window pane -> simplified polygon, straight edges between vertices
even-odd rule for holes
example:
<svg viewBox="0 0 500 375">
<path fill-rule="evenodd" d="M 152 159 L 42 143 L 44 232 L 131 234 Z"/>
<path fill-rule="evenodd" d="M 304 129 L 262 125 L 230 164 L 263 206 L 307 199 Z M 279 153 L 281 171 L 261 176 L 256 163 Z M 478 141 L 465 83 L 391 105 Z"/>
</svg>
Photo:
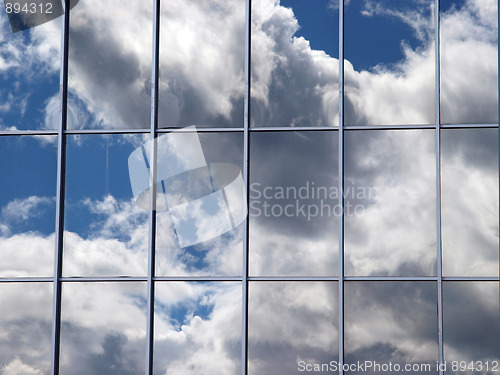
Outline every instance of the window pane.
<svg viewBox="0 0 500 375">
<path fill-rule="evenodd" d="M 91 128 L 150 128 L 150 112 L 152 44 L 153 0 L 132 1 L 110 0 L 105 1 L 95 0 L 81 0 L 71 12 L 69 43 L 69 72 L 68 129 Z"/>
<path fill-rule="evenodd" d="M 499 312 L 499 286 L 497 282 L 445 282 L 443 287 L 444 307 L 444 353 L 448 368 L 446 373 L 455 374 L 493 374 L 500 369 L 500 343 L 498 339 L 500 335 Z M 458 368 L 452 367 L 453 361 L 457 361 Z M 474 361 L 473 368 L 469 368 L 470 362 Z M 496 365 L 496 370 L 492 367 Z M 483 368 L 478 367 L 482 364 Z"/>
<path fill-rule="evenodd" d="M 155 316 L 155 345 L 154 374 L 194 374 L 217 375 L 237 375 L 241 373 L 241 320 L 242 314 L 241 283 L 185 283 L 171 282 L 165 283 L 157 282 L 156 287 Z"/>
<path fill-rule="evenodd" d="M 366 276 L 428 276 L 436 274 L 436 252 L 435 141 L 435 130 L 409 130 L 379 131 L 350 131 L 345 133 L 345 174 L 344 193 L 346 198 L 345 221 L 345 271 L 347 275 Z"/>
<path fill-rule="evenodd" d="M 498 222 L 499 218 L 498 203 L 499 190 L 498 185 L 498 129 L 448 129 L 442 131 L 442 216 L 443 270 L 444 276 L 498 276 L 499 268 L 499 251 Z"/>
<path fill-rule="evenodd" d="M 158 157 L 157 215 L 156 272 L 157 276 L 188 275 L 241 275 L 244 228 L 243 222 L 246 216 L 245 186 L 243 180 L 243 134 L 239 132 L 217 133 L 176 132 L 160 135 L 157 145 Z"/>
<path fill-rule="evenodd" d="M 87 135 L 73 136 L 67 138 L 66 200 L 65 211 L 66 215 L 64 241 L 64 274 L 68 276 L 145 276 L 147 272 L 147 253 L 149 226 L 148 211 L 136 205 L 133 197 L 129 175 L 128 158 L 133 151 L 141 145 L 144 137 L 140 135 Z"/>
<path fill-rule="evenodd" d="M 346 282 L 345 287 L 345 350 L 346 358 L 345 363 L 349 364 L 364 363 L 368 361 L 372 366 L 365 369 L 367 373 L 374 374 L 386 373 L 391 374 L 403 373 L 410 374 L 437 374 L 436 365 L 438 358 L 437 311 L 437 284 L 432 282 Z M 359 373 L 355 371 L 346 372 L 352 374 Z M 391 363 L 393 369 L 386 367 Z"/>
<path fill-rule="evenodd" d="M 331 282 L 251 282 L 249 290 L 249 327 L 248 348 L 249 362 L 248 366 L 250 375 L 265 374 L 285 375 L 298 373 L 304 371 L 308 365 L 317 364 L 329 364 L 332 360 L 338 362 L 338 283 Z M 331 370 L 313 373 L 323 374 L 335 372 Z"/>
<path fill-rule="evenodd" d="M 435 102 L 435 44 L 433 18 L 434 0 L 410 0 L 406 1 L 392 0 L 357 0 L 348 2 L 345 11 L 345 124 L 350 125 L 366 125 L 430 124 L 435 122 L 434 114 Z"/>
<path fill-rule="evenodd" d="M 56 136 L 23 136 L 17 137 L 5 136 L 0 138 L 0 173 L 2 177 L 0 187 L 0 277 L 49 276 L 53 275 L 55 210 L 57 147 Z"/>
<path fill-rule="evenodd" d="M 250 275 L 294 275 L 298 276 L 321 275 L 336 275 L 338 271 L 338 219 L 340 215 L 338 177 L 338 132 L 255 132 L 251 134 L 250 151 L 250 206 L 249 210 L 250 230 Z"/>
<path fill-rule="evenodd" d="M 51 366 L 52 288 L 52 283 L 30 283 L 14 284 L 0 284 L 0 362 L 2 366 L 2 374 L 32 374 L 49 375 Z"/>
<path fill-rule="evenodd" d="M 245 0 L 207 0 L 201 1 L 187 0 L 177 0 L 161 2 L 160 68 L 159 127 L 182 127 L 191 125 L 217 127 L 243 127 L 245 52 Z"/>
<path fill-rule="evenodd" d="M 137 375 L 144 374 L 146 353 L 146 283 L 67 283 L 63 285 L 62 306 L 60 374 L 72 375 L 97 374 L 124 374 Z"/>
<path fill-rule="evenodd" d="M 441 34 L 441 123 L 498 123 L 498 34 L 497 1 L 493 0 L 475 1 L 469 0 L 442 0 L 440 8 Z"/>
<path fill-rule="evenodd" d="M 12 7 L 9 14 L 4 5 L 13 4 L 26 5 L 26 1 L 9 2 L 5 1 L 0 17 L 0 129 L 18 130 L 57 129 L 60 121 L 58 114 L 60 113 L 59 94 L 61 33 L 62 16 L 51 20 L 45 17 L 47 9 L 42 6 L 48 2 L 38 2 L 37 14 L 17 12 Z M 54 7 L 52 15 L 56 16 L 57 11 Z"/>
<path fill-rule="evenodd" d="M 252 26 L 251 54 L 252 58 L 251 77 L 251 117 L 251 126 L 338 126 L 338 7 L 334 6 L 332 1 L 324 0 L 288 0 L 279 2 L 272 0 L 258 0 L 252 2 Z"/>
</svg>

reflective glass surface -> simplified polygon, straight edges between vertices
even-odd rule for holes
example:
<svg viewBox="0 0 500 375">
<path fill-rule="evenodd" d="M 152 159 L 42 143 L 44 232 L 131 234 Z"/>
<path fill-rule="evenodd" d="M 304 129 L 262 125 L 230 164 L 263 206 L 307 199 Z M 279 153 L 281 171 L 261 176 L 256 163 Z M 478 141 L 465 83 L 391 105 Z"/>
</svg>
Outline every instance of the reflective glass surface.
<svg viewBox="0 0 500 375">
<path fill-rule="evenodd" d="M 448 129 L 441 131 L 442 150 L 442 223 L 443 265 L 443 275 L 448 276 L 498 276 L 499 268 L 499 243 L 498 230 L 499 226 L 498 185 L 498 129 Z"/>
<path fill-rule="evenodd" d="M 245 34 L 245 0 L 226 1 L 222 0 L 209 0 L 199 1 L 174 0 L 161 2 L 159 110 L 159 127 L 183 127 L 192 125 L 218 127 L 243 127 Z"/>
<path fill-rule="evenodd" d="M 345 100 L 345 125 L 386 125 L 429 124 L 434 123 L 435 93 L 435 43 L 433 19 L 434 0 L 356 0 L 346 2 L 345 15 Z"/>
<path fill-rule="evenodd" d="M 426 374 L 500 375 L 498 67 L 498 4 L 491 0 L 66 0 L 69 23 L 63 28 L 63 0 L 0 0 L 0 375 L 138 375 L 150 372 L 156 375 Z M 444 351 L 443 368 L 437 363 Z M 346 365 L 339 369 L 339 355 Z"/>
<path fill-rule="evenodd" d="M 350 131 L 345 133 L 345 170 L 344 193 L 346 198 L 345 223 L 345 275 L 370 276 L 428 276 L 436 274 L 436 252 L 435 141 L 435 130 L 376 131 Z"/>
<path fill-rule="evenodd" d="M 52 301 L 52 285 L 48 283 L 13 283 L 0 285 L 0 352 L 1 374 L 10 375 L 32 374 L 49 375 L 51 366 L 51 353 Z"/>
<path fill-rule="evenodd" d="M 437 293 L 437 284 L 432 282 L 347 282 L 345 286 L 345 362 L 349 364 L 363 363 L 368 362 L 365 373 L 372 374 L 394 374 L 398 373 L 413 374 L 437 374 L 436 363 L 438 356 L 437 311 L 436 297 Z M 359 371 L 348 371 L 347 374 L 355 374 Z"/>
<path fill-rule="evenodd" d="M 444 356 L 447 363 L 447 374 L 494 374 L 500 370 L 500 349 L 499 294 L 499 282 L 445 282 L 443 288 L 444 308 Z"/>
<path fill-rule="evenodd" d="M 237 283 L 184 283 L 172 282 L 164 283 L 158 282 L 156 286 L 155 319 L 154 374 L 180 374 L 235 375 L 241 372 L 241 285 Z"/>
<path fill-rule="evenodd" d="M 441 86 L 441 121 L 446 124 L 455 123 L 498 123 L 498 31 L 497 0 L 474 1 L 470 0 L 441 0 L 440 14 Z"/>
<path fill-rule="evenodd" d="M 243 134 L 238 132 L 222 133 L 177 133 L 160 134 L 157 144 L 158 153 L 157 168 L 158 177 L 157 194 L 157 208 L 156 275 L 161 276 L 184 275 L 241 275 L 244 227 L 246 194 L 242 174 L 243 152 Z M 142 204 L 142 196 L 146 197 L 145 205 L 149 206 L 147 191 L 138 197 L 137 203 Z M 137 181 L 137 191 L 148 189 L 147 185 L 140 187 Z M 145 170 L 145 163 L 138 164 L 137 170 Z"/>
<path fill-rule="evenodd" d="M 64 275 L 71 276 L 145 276 L 147 272 L 147 253 L 149 226 L 148 211 L 136 205 L 132 192 L 129 174 L 128 159 L 131 153 L 142 144 L 145 137 L 141 135 L 69 135 L 67 138 L 65 224 L 64 243 Z"/>
<path fill-rule="evenodd" d="M 53 274 L 54 246 L 56 175 L 57 156 L 56 137 L 52 136 L 23 137 L 3 136 L 0 140 L 0 171 L 1 175 L 0 194 L 0 277 L 49 276 Z"/>
<path fill-rule="evenodd" d="M 28 13 L 23 12 L 22 8 L 17 8 L 25 2 L 4 1 L 1 5 L 0 18 L 0 130 L 19 130 L 56 129 L 59 124 L 58 112 L 60 114 L 59 93 L 61 30 L 61 17 L 43 22 L 41 18 L 55 16 L 56 10 L 47 9 L 44 4 L 39 4 L 34 11 L 30 8 Z M 18 5 L 14 9 L 14 2 Z"/>
<path fill-rule="evenodd" d="M 69 72 L 68 129 L 91 128 L 110 128 L 114 129 L 133 128 L 150 128 L 150 114 L 152 44 L 153 0 L 132 1 L 112 0 L 80 0 L 71 12 L 69 40 Z"/>
<path fill-rule="evenodd" d="M 300 373 L 305 371 L 311 364 L 330 364 L 330 361 L 338 361 L 338 284 L 334 282 L 251 282 L 249 289 L 248 355 L 249 355 L 248 371 L 249 375 L 267 374 L 284 375 Z M 320 374 L 335 373 L 334 370 L 320 371 L 313 371 Z"/>
<path fill-rule="evenodd" d="M 251 126 L 333 126 L 338 124 L 338 8 L 333 1 L 323 0 L 288 0 L 279 2 L 272 0 L 256 0 L 252 2 L 251 69 Z"/>
<path fill-rule="evenodd" d="M 336 275 L 338 271 L 338 218 L 340 214 L 338 176 L 338 132 L 313 132 L 256 132 L 251 134 L 250 147 L 250 197 L 249 218 L 250 222 L 249 261 L 251 275 L 295 275 L 299 276 L 320 275 Z"/>
<path fill-rule="evenodd" d="M 121 283 L 67 283 L 63 285 L 62 306 L 60 374 L 73 375 L 96 374 L 108 375 L 120 374 L 127 375 L 144 374 L 146 351 L 146 283 Z"/>
</svg>

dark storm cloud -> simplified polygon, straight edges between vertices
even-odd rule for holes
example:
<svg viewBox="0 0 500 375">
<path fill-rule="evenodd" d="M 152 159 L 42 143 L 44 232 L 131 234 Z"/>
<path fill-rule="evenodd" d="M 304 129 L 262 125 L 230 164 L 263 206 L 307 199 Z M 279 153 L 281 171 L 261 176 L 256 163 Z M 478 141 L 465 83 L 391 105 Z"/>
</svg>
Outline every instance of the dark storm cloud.
<svg viewBox="0 0 500 375">
<path fill-rule="evenodd" d="M 441 131 L 443 163 L 446 168 L 446 163 L 451 162 L 451 158 L 459 158 L 464 165 L 471 168 L 484 170 L 485 172 L 494 173 L 498 170 L 498 129 L 458 129 L 446 130 Z"/>
<path fill-rule="evenodd" d="M 444 332 L 445 356 L 452 360 L 500 360 L 500 345 L 499 338 L 500 334 L 498 290 L 498 283 L 458 283 L 446 282 L 443 287 L 444 295 Z"/>
<path fill-rule="evenodd" d="M 75 93 L 79 93 L 80 86 L 72 87 L 71 80 L 74 76 L 85 82 L 86 88 L 82 98 L 91 104 L 91 108 L 98 105 L 94 114 L 99 120 L 99 115 L 109 119 L 114 112 L 119 117 L 113 120 L 114 126 L 121 125 L 131 128 L 140 128 L 149 126 L 150 93 L 146 90 L 141 90 L 137 84 L 145 81 L 147 76 L 141 71 L 139 59 L 137 55 L 122 48 L 119 43 L 110 41 L 109 37 L 105 37 L 100 30 L 90 24 L 74 27 L 70 35 L 70 87 Z M 111 112 L 105 112 L 98 109 L 101 105 L 112 108 Z M 75 127 L 92 126 L 91 124 L 74 124 Z M 105 101 L 98 104 L 99 96 L 103 96 Z"/>
<path fill-rule="evenodd" d="M 350 362 L 357 361 L 376 361 L 380 363 L 398 362 L 402 364 L 409 363 L 434 363 L 437 358 L 437 336 L 436 331 L 437 321 L 436 300 L 437 292 L 435 283 L 415 282 L 352 282 L 345 285 L 346 305 L 345 309 L 346 325 L 346 355 Z"/>
<path fill-rule="evenodd" d="M 256 197 L 261 203 L 253 207 L 260 207 L 265 203 L 272 205 L 295 204 L 298 199 L 300 205 L 309 204 L 320 205 L 320 200 L 312 197 L 313 192 L 319 187 L 326 188 L 329 196 L 324 199 L 326 204 L 333 206 L 338 204 L 337 197 L 330 199 L 331 187 L 338 194 L 338 137 L 336 132 L 332 133 L 318 132 L 270 133 L 252 133 L 251 142 L 250 180 L 253 187 L 249 193 L 251 198 Z M 263 215 L 256 215 L 255 220 L 265 223 L 267 230 L 314 238 L 336 230 L 335 217 L 318 217 L 312 222 L 300 214 L 292 217 L 281 216 L 277 217 L 271 216 L 267 218 Z M 296 190 L 303 188 L 307 194 L 305 200 L 290 194 L 289 199 L 279 199 L 279 189 L 292 188 Z M 265 188 L 270 188 L 271 199 L 267 199 L 264 195 Z"/>
</svg>

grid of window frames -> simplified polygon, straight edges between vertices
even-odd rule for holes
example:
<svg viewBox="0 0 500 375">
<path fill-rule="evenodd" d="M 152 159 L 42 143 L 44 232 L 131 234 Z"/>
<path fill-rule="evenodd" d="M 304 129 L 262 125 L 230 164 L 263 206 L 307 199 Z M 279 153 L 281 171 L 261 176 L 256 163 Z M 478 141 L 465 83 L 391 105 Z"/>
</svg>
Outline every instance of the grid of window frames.
<svg viewBox="0 0 500 375">
<path fill-rule="evenodd" d="M 336 373 L 493 374 L 500 370 L 499 256 L 498 243 L 498 9 L 496 1 L 450 0 L 352 0 L 347 2 L 292 0 L 253 0 L 157 1 L 79 0 L 63 16 L 14 34 L 6 9 L 1 16 L 0 79 L 2 201 L 0 221 L 0 374 L 255 374 Z M 185 134 L 196 135 L 207 161 L 238 166 L 246 188 L 248 215 L 243 224 L 210 239 L 183 247 L 172 212 L 138 208 L 130 189 L 128 156 L 150 140 L 182 140 Z M 150 163 L 151 176 L 162 173 L 160 163 Z M 150 148 L 149 160 L 159 160 L 157 147 Z M 208 228 L 217 227 L 216 219 L 210 218 Z"/>
</svg>

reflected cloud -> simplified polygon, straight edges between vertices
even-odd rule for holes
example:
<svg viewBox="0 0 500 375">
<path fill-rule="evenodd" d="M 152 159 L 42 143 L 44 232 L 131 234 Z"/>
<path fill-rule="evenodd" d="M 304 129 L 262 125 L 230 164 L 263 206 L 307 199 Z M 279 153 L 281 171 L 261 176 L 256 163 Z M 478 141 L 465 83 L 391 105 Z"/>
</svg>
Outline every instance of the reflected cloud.
<svg viewBox="0 0 500 375">
<path fill-rule="evenodd" d="M 358 187 L 377 187 L 377 197 L 353 199 L 366 205 L 365 215 L 346 220 L 346 273 L 361 275 L 435 275 L 435 140 L 424 132 L 366 132 L 362 134 L 346 133 L 346 183 Z M 242 126 L 243 90 L 244 3 L 237 1 L 174 2 L 161 10 L 167 22 L 161 33 L 162 46 L 160 91 L 162 126 Z M 145 128 L 149 126 L 152 2 L 107 2 L 87 0 L 72 15 L 70 128 Z M 309 40 L 294 36 L 300 25 L 292 10 L 281 6 L 278 1 L 256 0 L 252 28 L 252 126 L 333 126 L 338 124 L 338 60 L 310 47 Z M 443 234 L 445 274 L 498 276 L 498 239 L 497 164 L 496 134 L 484 130 L 473 134 L 443 131 Z M 65 228 L 64 274 L 82 276 L 145 276 L 147 268 L 145 245 L 149 231 L 146 213 L 138 209 L 127 191 L 84 186 L 86 176 L 107 176 L 110 185 L 128 179 L 126 162 L 104 172 L 95 169 L 82 173 L 81 161 L 96 157 L 97 146 L 68 161 L 68 182 L 75 177 L 74 201 L 66 205 L 69 226 Z M 241 367 L 241 286 L 157 283 L 156 369 L 159 374 L 233 374 Z M 253 283 L 250 288 L 250 363 L 251 372 L 285 374 L 295 371 L 297 358 L 327 362 L 337 357 L 337 299 L 335 283 L 291 284 Z M 63 309 L 63 372 L 71 374 L 144 371 L 145 285 L 74 285 L 64 284 Z M 436 283 L 351 284 L 346 289 L 346 346 L 349 358 L 432 362 L 436 361 Z M 391 11 L 366 3 L 370 17 L 395 18 L 412 26 L 420 47 L 404 44 L 402 59 L 391 65 L 373 64 L 370 70 L 362 70 L 350 61 L 345 62 L 348 124 L 422 124 L 434 122 L 434 46 L 427 18 L 411 12 Z M 489 0 L 469 0 L 442 13 L 442 121 L 497 123 L 496 2 Z M 55 128 L 57 120 L 60 24 L 54 21 L 13 37 L 0 32 L 0 77 L 7 83 L 0 90 L 1 125 L 4 129 Z M 251 274 L 331 275 L 337 273 L 338 239 L 336 220 L 319 220 L 308 226 L 305 220 L 259 219 L 251 221 Z M 5 363 L 4 374 L 48 373 L 52 291 L 18 292 L 1 292 L 0 363 Z M 307 180 L 336 187 L 338 140 L 295 133 L 280 144 L 267 135 L 252 140 L 252 182 L 300 188 Z M 498 282 L 490 289 L 445 285 L 446 358 L 495 358 L 498 326 Z M 36 218 L 53 200 L 47 191 L 4 197 L 0 238 L 2 276 L 50 276 L 53 272 L 54 230 L 14 229 L 10 223 Z M 174 235 L 180 221 L 166 212 L 158 212 L 157 276 L 242 275 L 243 227 L 183 249 Z M 240 168 L 243 143 L 226 134 L 222 142 L 214 141 L 206 159 L 234 163 Z M 125 155 L 145 142 L 142 136 L 127 136 Z M 35 81 L 44 86 L 42 104 L 34 105 Z M 102 160 L 88 164 L 102 166 L 116 155 L 100 149 Z M 83 146 L 82 135 L 68 149 Z M 187 198 L 176 194 L 170 198 L 180 203 Z M 457 264 L 451 264 L 446 252 L 451 251 Z M 9 26 L 4 16 L 0 21 L 3 31 Z M 14 122 L 7 116 L 18 116 L 23 121 Z M 478 263 L 471 264 L 471 248 Z M 30 185 L 16 182 L 17 189 Z M 86 209 L 82 216 L 74 207 Z"/>
<path fill-rule="evenodd" d="M 355 363 L 359 361 L 370 361 L 382 364 L 397 363 L 403 366 L 407 364 L 428 364 L 433 365 L 428 373 L 437 373 L 435 367 L 438 352 L 436 296 L 437 292 L 435 283 L 411 282 L 350 282 L 345 285 L 345 311 L 346 363 Z M 406 371 L 404 373 L 425 373 L 425 371 Z M 367 373 L 380 373 L 372 369 Z M 389 371 L 388 373 L 398 373 Z"/>
<path fill-rule="evenodd" d="M 28 218 L 35 217 L 42 215 L 43 206 L 52 205 L 54 204 L 54 199 L 46 197 L 31 196 L 24 199 L 16 199 L 9 202 L 6 206 L 2 207 L 1 211 L 1 215 L 3 220 L 12 221 L 16 221 L 27 220 Z"/>
<path fill-rule="evenodd" d="M 436 243 L 435 148 L 434 131 L 397 130 L 399 131 L 355 131 L 346 133 L 345 138 L 346 145 L 345 164 L 346 185 L 372 187 L 377 193 L 370 199 L 360 200 L 366 208 L 362 215 L 353 215 L 345 218 L 345 272 L 349 275 L 367 276 L 371 275 L 394 276 L 428 276 L 436 274 Z"/>
<path fill-rule="evenodd" d="M 63 285 L 61 339 L 61 361 L 60 370 L 61 374 L 72 374 L 81 375 L 91 373 L 110 374 L 114 373 L 127 374 L 135 374 L 143 371 L 145 365 L 146 309 L 146 285 L 142 283 L 102 283 L 92 284 L 68 283 Z"/>
<path fill-rule="evenodd" d="M 451 129 L 442 131 L 442 225 L 443 247 L 443 272 L 445 276 L 498 276 L 499 270 L 498 264 L 499 260 L 498 249 L 499 243 L 498 212 L 498 129 Z"/>
<path fill-rule="evenodd" d="M 443 287 L 444 331 L 444 343 L 445 361 L 500 361 L 500 343 L 498 339 L 500 335 L 499 312 L 499 286 L 498 282 L 488 283 L 470 282 L 464 283 L 460 282 L 445 282 Z M 471 374 L 474 372 L 462 372 L 461 373 Z"/>
<path fill-rule="evenodd" d="M 498 35 L 497 2 L 493 0 L 466 0 L 462 6 L 454 5 L 448 11 L 441 14 L 441 22 L 442 70 L 441 74 L 442 108 L 442 123 L 496 123 L 498 119 L 498 69 L 497 65 L 498 47 Z M 480 60 L 476 56 L 481 56 Z"/>
<path fill-rule="evenodd" d="M 173 373 L 181 375 L 192 375 L 203 373 L 208 375 L 225 374 L 235 374 L 239 373 L 241 366 L 241 285 L 234 283 L 156 283 L 155 344 L 155 374 L 161 375 Z"/>
<path fill-rule="evenodd" d="M 229 3 L 219 0 L 191 4 L 176 0 L 162 6 L 160 15 L 164 19 L 161 38 L 160 126 L 241 126 L 243 116 L 244 76 L 244 2 L 236 1 Z M 149 123 L 152 2 L 131 2 L 125 6 L 93 0 L 82 2 L 72 11 L 70 45 L 70 90 L 90 116 L 80 122 L 71 124 L 71 128 L 147 128 Z M 284 7 L 274 0 L 256 0 L 252 9 L 252 126 L 332 126 L 338 124 L 338 60 L 327 55 L 324 51 L 312 49 L 308 40 L 295 36 L 300 24 L 292 9 Z M 345 62 L 346 100 L 346 118 L 348 124 L 426 124 L 434 122 L 434 33 L 432 23 L 434 10 L 430 1 L 414 0 L 407 7 L 396 6 L 390 1 L 376 2 L 365 0 L 358 11 L 347 7 L 348 13 L 357 11 L 359 16 L 384 22 L 391 18 L 401 25 L 412 29 L 411 40 L 402 40 L 402 58 L 389 65 L 370 60 L 369 70 L 363 70 L 350 60 Z M 495 123 L 497 117 L 496 100 L 496 48 L 497 38 L 496 3 L 492 0 L 467 0 L 462 7 L 455 6 L 441 12 L 442 32 L 442 102 L 444 122 L 482 122 Z M 53 36 L 59 25 L 52 21 L 32 30 L 32 40 L 28 46 L 21 39 L 2 45 L 0 68 L 9 73 L 16 71 L 32 75 L 34 63 L 43 68 L 36 72 L 52 74 L 59 68 L 59 40 Z M 10 101 L 8 95 L 15 95 L 15 90 L 4 94 L 6 106 Z M 114 36 L 103 40 L 102 35 Z M 347 21 L 348 33 L 352 25 Z"/>
<path fill-rule="evenodd" d="M 51 346 L 52 296 L 52 285 L 48 283 L 18 283 L 14 284 L 0 284 L 0 364 L 2 375 L 49 375 L 51 364 L 50 350 Z"/>
<path fill-rule="evenodd" d="M 250 145 L 250 204 L 249 208 L 250 242 L 250 271 L 252 275 L 337 275 L 339 202 L 338 181 L 338 135 L 333 132 L 266 132 L 251 134 Z"/>
<path fill-rule="evenodd" d="M 325 282 L 264 282 L 252 282 L 249 289 L 249 374 L 271 374 L 282 375 L 296 373 L 299 361 L 304 361 L 310 363 L 329 363 L 333 360 L 338 361 L 338 284 Z"/>
</svg>

